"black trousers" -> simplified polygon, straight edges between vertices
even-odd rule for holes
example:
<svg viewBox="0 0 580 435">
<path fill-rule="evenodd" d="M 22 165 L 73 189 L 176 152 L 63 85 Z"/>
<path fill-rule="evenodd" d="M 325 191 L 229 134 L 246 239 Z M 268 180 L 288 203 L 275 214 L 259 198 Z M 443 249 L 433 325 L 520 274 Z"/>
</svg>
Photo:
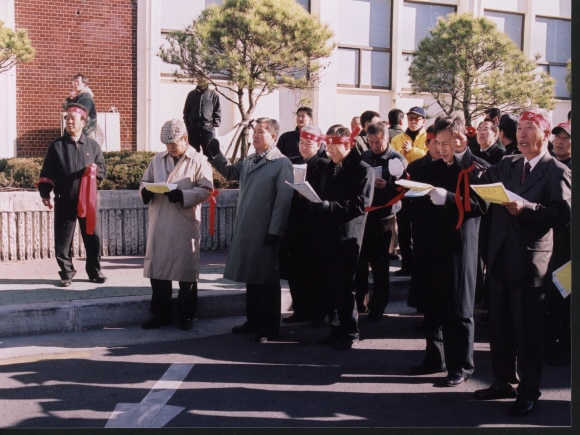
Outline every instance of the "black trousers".
<svg viewBox="0 0 580 435">
<path fill-rule="evenodd" d="M 412 216 L 411 207 L 411 203 L 409 199 L 402 199 L 401 203 L 402 205 L 401 209 L 397 212 L 396 217 L 398 236 L 398 242 L 402 260 L 402 269 L 407 270 L 412 270 L 413 251 L 412 228 L 412 224 L 411 220 Z"/>
<path fill-rule="evenodd" d="M 209 130 L 203 129 L 188 129 L 188 138 L 189 144 L 195 148 L 198 152 L 202 152 L 200 146 L 204 146 L 208 144 L 215 136 L 214 129 Z"/>
<path fill-rule="evenodd" d="M 356 263 L 351 263 L 325 262 L 321 264 L 320 276 L 320 285 L 323 290 L 325 310 L 328 317 L 331 329 L 331 336 L 358 338 L 359 334 L 358 323 L 358 313 L 355 298 L 354 278 L 356 269 Z"/>
<path fill-rule="evenodd" d="M 496 382 L 504 383 L 519 384 L 517 388 L 518 396 L 530 400 L 537 400 L 541 394 L 539 387 L 542 373 L 543 355 L 543 339 L 546 310 L 546 298 L 548 289 L 543 286 L 539 287 L 524 287 L 521 282 L 517 282 L 510 270 L 513 266 L 507 254 L 504 246 L 491 266 L 490 273 L 490 343 L 492 362 L 492 371 Z"/>
<path fill-rule="evenodd" d="M 172 294 L 172 281 L 166 280 L 150 279 L 152 290 L 151 311 L 153 315 L 173 319 L 173 311 L 171 302 Z M 198 291 L 197 282 L 179 282 L 179 290 L 176 303 L 178 314 L 180 318 L 187 318 L 192 319 L 195 315 L 197 309 L 198 299 Z"/>
<path fill-rule="evenodd" d="M 474 323 L 473 318 L 460 318 L 453 312 L 453 308 L 447 309 L 441 309 L 437 307 L 426 306 L 424 311 L 426 344 L 426 355 L 423 363 L 429 367 L 442 368 L 446 365 L 449 376 L 462 376 L 468 379 L 472 376 L 474 369 L 473 351 L 474 339 Z"/>
<path fill-rule="evenodd" d="M 246 283 L 246 313 L 247 321 L 250 327 L 259 331 L 261 335 L 274 337 L 278 335 L 280 326 L 281 308 L 281 285 L 265 285 Z"/>
<path fill-rule="evenodd" d="M 78 219 L 82 238 L 86 252 L 86 271 L 89 279 L 96 278 L 101 269 L 100 265 L 101 251 L 100 222 L 98 210 L 96 224 L 92 235 L 86 233 L 86 219 L 77 216 L 77 200 L 62 201 L 55 202 L 54 209 L 54 228 L 55 254 L 57 262 L 61 270 L 59 273 L 61 279 L 72 279 L 76 274 L 72 261 L 72 246 L 75 228 L 77 219 Z"/>
<path fill-rule="evenodd" d="M 301 262 L 298 264 L 292 264 L 288 273 L 288 283 L 290 292 L 292 299 L 292 304 L 294 315 L 301 317 L 308 318 L 314 317 L 315 311 L 315 307 L 317 303 L 317 279 L 316 281 L 317 270 L 315 270 L 314 264 L 309 257 L 307 262 Z"/>
<path fill-rule="evenodd" d="M 394 217 L 387 220 L 386 226 L 381 222 L 366 223 L 361 251 L 357 265 L 355 278 L 356 302 L 358 309 L 365 306 L 365 301 L 369 292 L 369 273 L 368 266 L 371 266 L 373 277 L 373 287 L 372 296 L 369 302 L 368 307 L 371 314 L 382 314 L 384 311 L 389 301 L 389 269 L 390 265 L 389 252 L 392 236 L 392 225 L 394 222 Z"/>
<path fill-rule="evenodd" d="M 548 306 L 548 312 L 546 322 L 546 352 L 548 357 L 555 357 L 560 354 L 571 355 L 571 296 L 563 298 L 556 286 L 552 285 L 550 290 L 550 294 Z"/>
</svg>

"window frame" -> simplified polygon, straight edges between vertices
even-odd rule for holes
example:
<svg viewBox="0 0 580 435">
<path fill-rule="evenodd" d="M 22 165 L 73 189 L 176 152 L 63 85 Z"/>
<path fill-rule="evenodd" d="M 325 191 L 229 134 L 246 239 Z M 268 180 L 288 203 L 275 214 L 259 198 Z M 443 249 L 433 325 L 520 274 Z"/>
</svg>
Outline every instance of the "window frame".
<svg viewBox="0 0 580 435">
<path fill-rule="evenodd" d="M 409 3 L 426 5 L 437 6 L 450 7 L 454 9 L 452 13 L 457 13 L 457 5 L 453 5 L 437 3 L 427 3 L 422 1 L 412 0 L 403 0 L 403 8 L 405 3 Z M 402 49 L 401 54 L 401 58 L 410 56 L 414 56 L 415 50 L 411 51 Z M 412 90 L 412 87 L 401 87 L 401 91 L 407 91 Z M 408 77 L 408 69 L 406 74 Z"/>
<path fill-rule="evenodd" d="M 519 49 L 523 51 L 524 38 L 525 32 L 525 13 L 514 12 L 508 11 L 504 11 L 493 9 L 484 9 L 483 12 L 483 16 L 487 18 L 485 14 L 486 12 L 490 12 L 503 14 L 510 15 L 517 15 L 522 17 L 521 41 Z M 502 33 L 506 33 L 509 36 L 505 31 Z M 515 41 L 511 40 L 513 41 L 515 45 Z"/>
<path fill-rule="evenodd" d="M 546 72 L 552 77 L 550 73 L 550 69 L 553 65 L 553 67 L 562 67 L 566 68 L 568 63 L 556 62 L 550 62 L 546 60 L 541 61 L 539 60 L 535 63 L 541 67 L 546 67 L 547 71 Z M 569 22 L 572 28 L 572 20 L 565 18 L 548 16 L 540 15 L 536 15 L 535 17 L 536 21 L 539 18 L 544 19 L 564 21 Z M 563 100 L 567 101 L 571 100 L 571 94 L 567 97 L 561 96 L 557 96 L 554 88 L 554 98 L 558 100 Z M 545 56 L 547 58 L 547 52 Z"/>
<path fill-rule="evenodd" d="M 337 83 L 337 87 L 349 89 L 367 89 L 392 90 L 392 69 L 393 57 L 392 53 L 393 31 L 393 18 L 394 2 L 397 0 L 391 0 L 390 21 L 390 33 L 389 40 L 391 47 L 386 48 L 384 47 L 365 46 L 359 45 L 343 44 L 339 43 L 337 46 L 337 50 L 341 49 L 356 50 L 358 51 L 358 80 L 356 84 L 347 84 Z M 388 68 L 389 74 L 388 86 L 361 85 L 362 75 L 362 59 L 363 51 L 373 52 L 372 51 L 389 53 L 389 64 Z"/>
</svg>

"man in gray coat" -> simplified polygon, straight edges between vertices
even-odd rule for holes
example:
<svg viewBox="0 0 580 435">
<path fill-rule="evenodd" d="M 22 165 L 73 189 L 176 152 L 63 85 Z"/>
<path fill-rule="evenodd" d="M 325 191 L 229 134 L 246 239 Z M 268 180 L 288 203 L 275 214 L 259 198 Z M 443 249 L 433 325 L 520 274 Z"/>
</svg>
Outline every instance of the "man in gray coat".
<svg viewBox="0 0 580 435">
<path fill-rule="evenodd" d="M 234 334 L 257 332 L 256 341 L 263 342 L 276 338 L 279 331 L 281 308 L 281 293 L 278 258 L 279 254 L 279 242 L 286 229 L 293 191 L 286 181 L 293 182 L 293 166 L 289 159 L 283 155 L 275 145 L 279 132 L 279 125 L 276 120 L 268 118 L 258 118 L 254 126 L 253 143 L 256 153 L 232 165 L 221 152 L 218 141 L 214 139 L 206 146 L 204 152 L 208 157 L 211 165 L 229 180 L 239 180 L 240 187 L 236 218 L 233 237 L 223 278 L 246 283 L 246 323 L 231 329 Z"/>
</svg>

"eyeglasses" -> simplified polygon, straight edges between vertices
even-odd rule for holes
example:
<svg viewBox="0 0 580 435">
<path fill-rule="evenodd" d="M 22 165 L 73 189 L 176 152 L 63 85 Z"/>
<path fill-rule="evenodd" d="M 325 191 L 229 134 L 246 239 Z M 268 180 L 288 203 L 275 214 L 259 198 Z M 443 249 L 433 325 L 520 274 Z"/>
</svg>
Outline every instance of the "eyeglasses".
<svg viewBox="0 0 580 435">
<path fill-rule="evenodd" d="M 492 130 L 489 128 L 477 128 L 477 132 L 487 132 Z"/>
</svg>

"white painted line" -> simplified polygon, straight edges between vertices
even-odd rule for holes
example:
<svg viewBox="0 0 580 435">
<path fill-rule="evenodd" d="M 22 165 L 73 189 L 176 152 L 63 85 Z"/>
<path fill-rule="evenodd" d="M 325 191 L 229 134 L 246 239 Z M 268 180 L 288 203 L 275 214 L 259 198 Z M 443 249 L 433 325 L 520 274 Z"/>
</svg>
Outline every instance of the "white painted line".
<svg viewBox="0 0 580 435">
<path fill-rule="evenodd" d="M 259 418 L 278 419 L 293 420 L 316 421 L 332 422 L 345 421 L 355 421 L 366 420 L 366 417 L 337 413 L 331 416 L 308 417 L 298 418 L 289 416 L 287 413 L 278 411 L 257 411 L 251 412 L 241 411 L 243 412 L 235 411 L 212 411 L 192 410 L 187 413 L 197 415 L 242 418 Z"/>
<path fill-rule="evenodd" d="M 162 427 L 181 412 L 185 408 L 165 405 L 180 386 L 183 380 L 192 369 L 195 364 L 177 363 L 173 363 L 162 377 L 140 403 L 119 403 L 115 408 L 105 427 L 106 428 L 131 428 Z"/>
</svg>

